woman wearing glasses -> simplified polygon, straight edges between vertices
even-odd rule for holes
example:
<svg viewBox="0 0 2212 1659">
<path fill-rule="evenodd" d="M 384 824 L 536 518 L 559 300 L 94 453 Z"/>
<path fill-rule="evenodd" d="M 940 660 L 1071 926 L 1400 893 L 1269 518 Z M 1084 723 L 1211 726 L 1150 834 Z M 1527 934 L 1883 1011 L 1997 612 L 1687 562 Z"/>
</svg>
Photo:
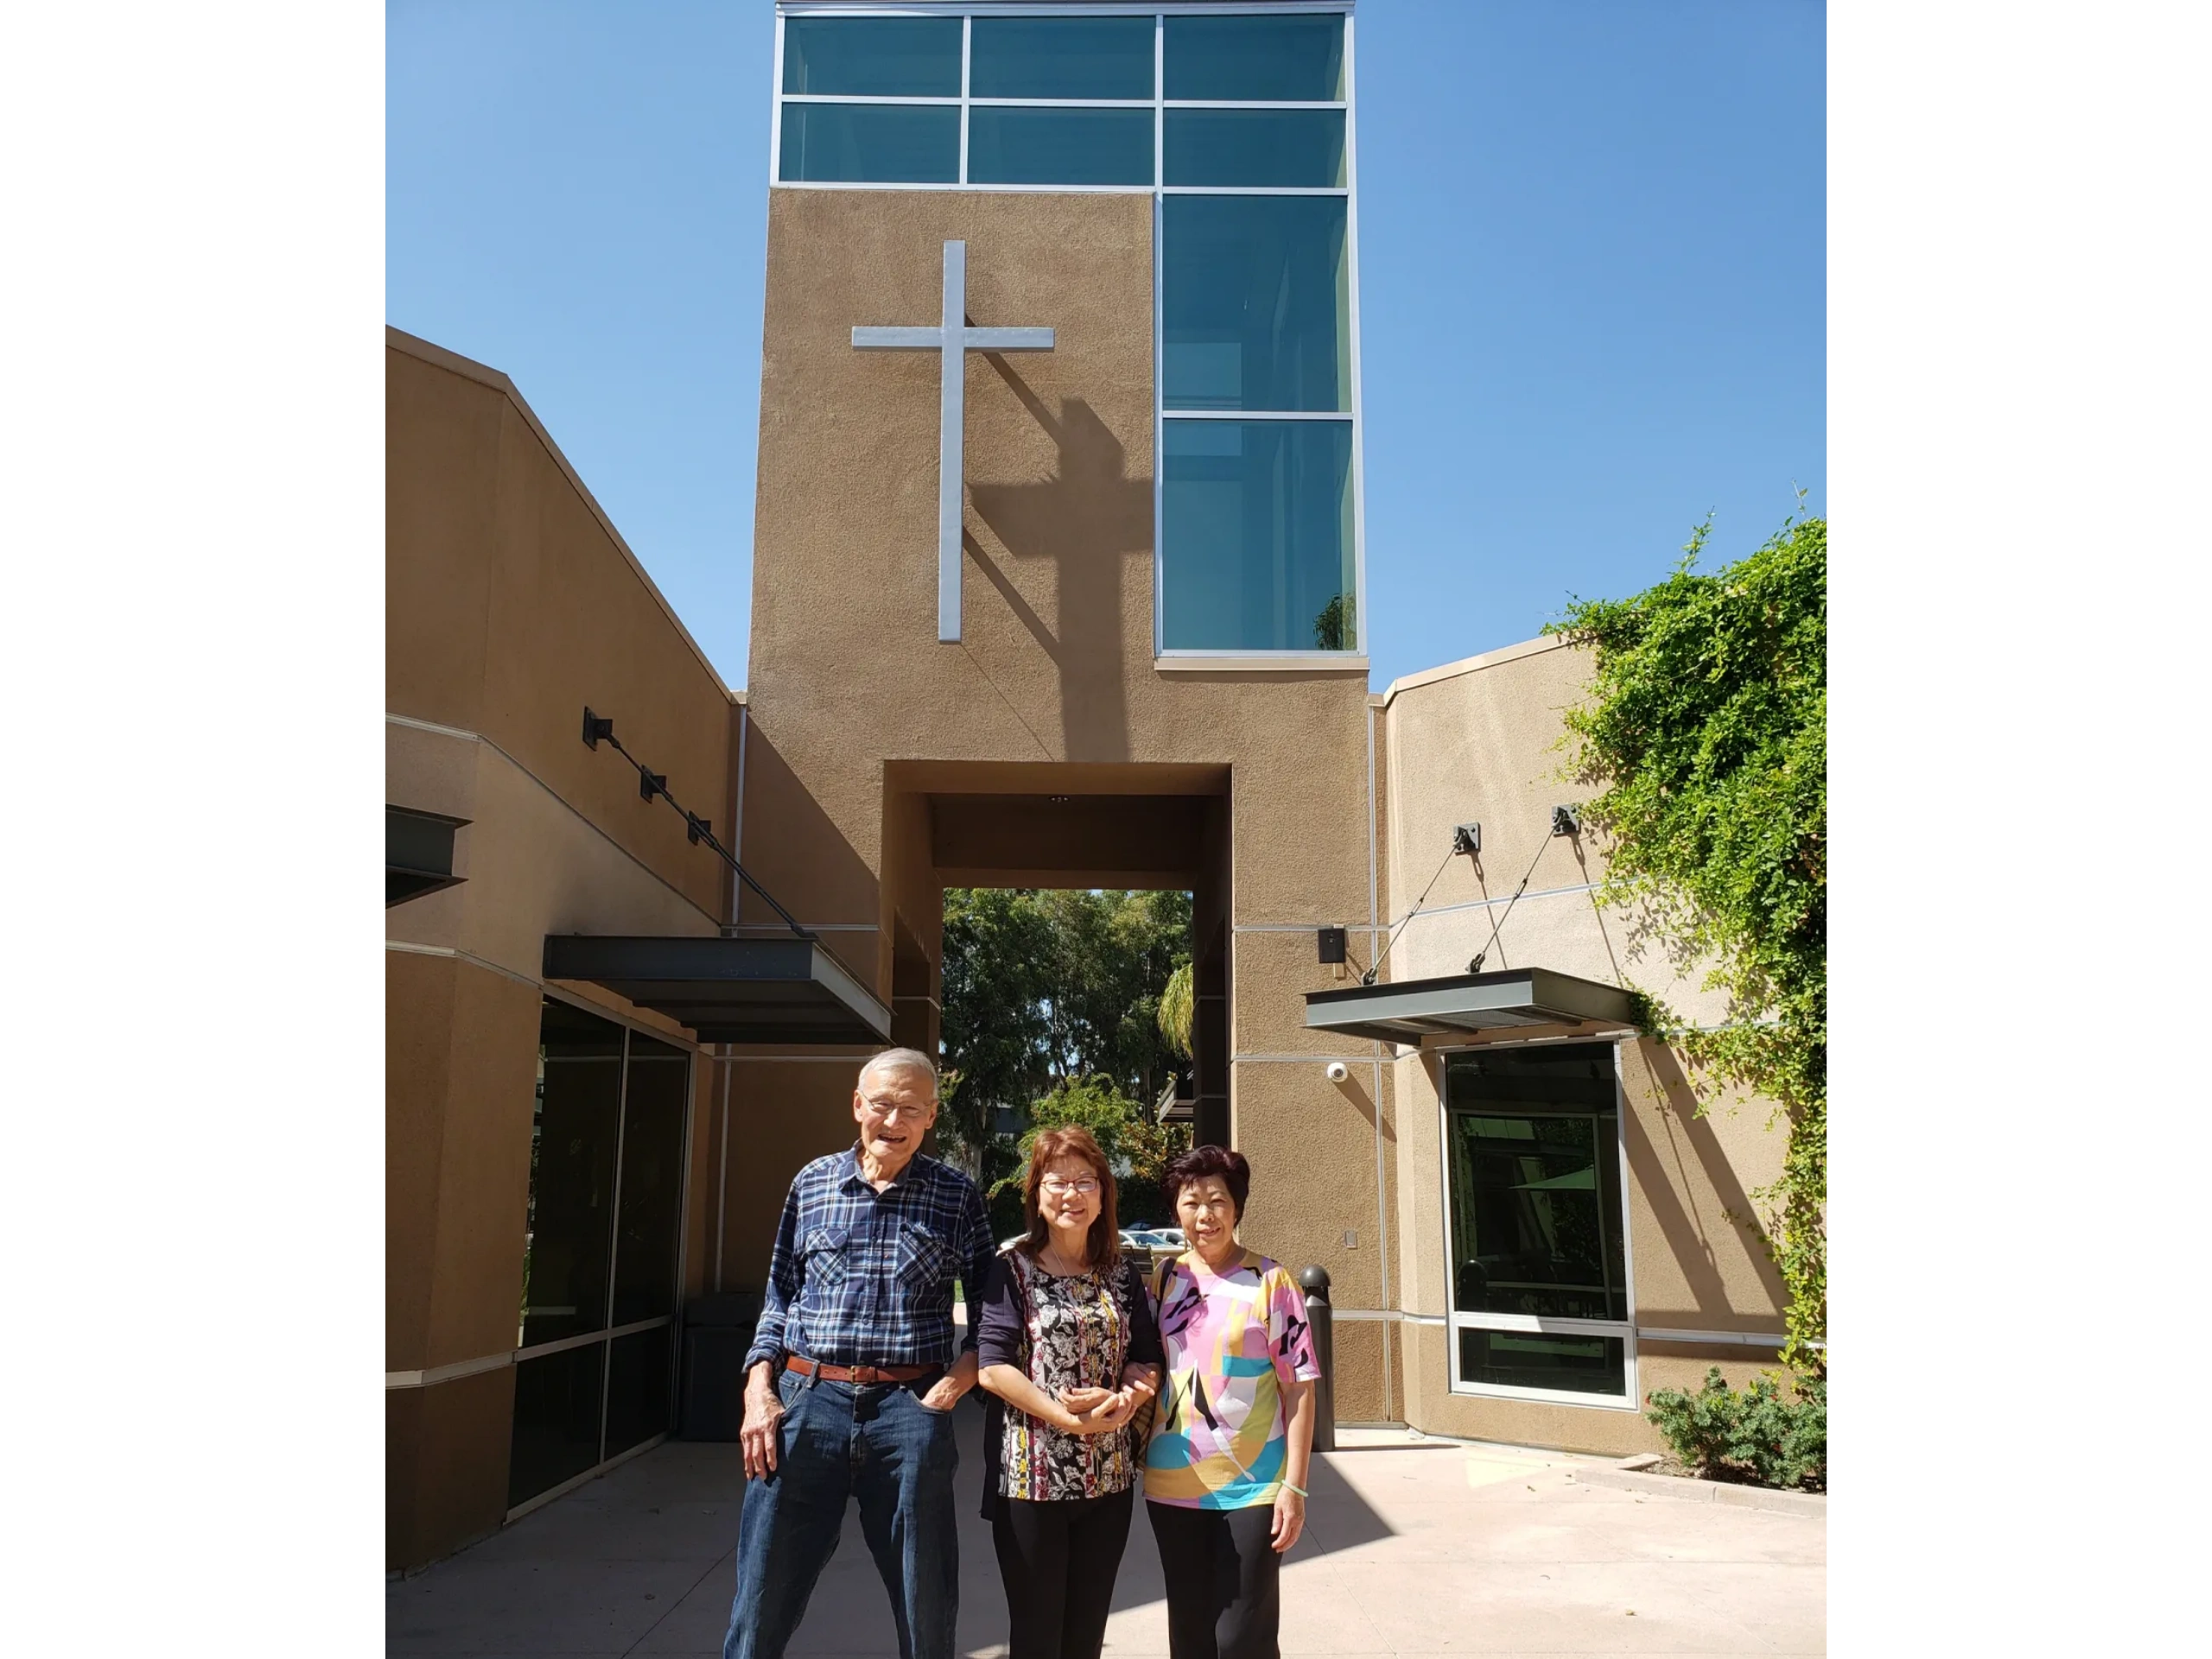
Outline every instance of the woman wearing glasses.
<svg viewBox="0 0 2212 1659">
<path fill-rule="evenodd" d="M 1154 1395 L 1161 1354 L 1142 1278 L 1120 1257 L 1113 1177 L 1097 1142 L 1081 1128 L 1044 1131 L 1033 1144 L 1026 1184 L 1027 1236 L 1000 1254 L 987 1284 L 979 1340 L 980 1385 L 994 1397 L 986 1405 L 984 1513 L 991 1521 L 1010 1614 L 1009 1659 L 1096 1659 L 1102 1649 L 1113 1583 L 1126 1542 L 1142 1447 L 1130 1420 Z"/>
<path fill-rule="evenodd" d="M 1191 1249 L 1160 1267 L 1154 1294 L 1166 1372 L 1146 1459 L 1144 1490 L 1163 1568 L 1173 1659 L 1274 1659 L 1279 1653 L 1279 1562 L 1303 1530 L 1319 1369 L 1302 1294 L 1283 1267 L 1239 1245 L 1234 1235 L 1249 1192 L 1249 1167 L 1242 1154 L 1208 1145 L 1173 1160 L 1164 1179 Z"/>
</svg>

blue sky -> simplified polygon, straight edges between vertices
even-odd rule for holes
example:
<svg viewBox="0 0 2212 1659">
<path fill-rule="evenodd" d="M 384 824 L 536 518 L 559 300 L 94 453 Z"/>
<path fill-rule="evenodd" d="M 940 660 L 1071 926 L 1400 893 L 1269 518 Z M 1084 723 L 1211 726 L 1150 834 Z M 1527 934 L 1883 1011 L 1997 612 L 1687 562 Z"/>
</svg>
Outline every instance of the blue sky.
<svg viewBox="0 0 2212 1659">
<path fill-rule="evenodd" d="M 1532 637 L 1573 595 L 1623 596 L 1665 575 L 1694 524 L 1714 512 L 1707 566 L 1749 552 L 1795 507 L 1794 486 L 1825 512 L 1824 9 L 1807 0 L 1370 0 L 1357 12 L 1359 221 L 1367 545 L 1373 683 Z M 728 681 L 745 684 L 772 26 L 769 0 L 634 6 L 542 0 L 391 0 L 387 15 L 387 320 L 510 374 Z"/>
</svg>

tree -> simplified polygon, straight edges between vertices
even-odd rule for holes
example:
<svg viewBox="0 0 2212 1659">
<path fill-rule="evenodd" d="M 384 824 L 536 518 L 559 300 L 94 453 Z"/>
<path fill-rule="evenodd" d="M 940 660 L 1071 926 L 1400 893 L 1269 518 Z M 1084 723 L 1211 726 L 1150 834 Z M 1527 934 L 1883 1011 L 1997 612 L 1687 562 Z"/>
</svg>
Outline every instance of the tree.
<svg viewBox="0 0 2212 1659">
<path fill-rule="evenodd" d="M 1009 1233 L 1020 1226 L 1020 1195 L 1037 1137 L 1052 1128 L 1080 1127 L 1092 1135 L 1115 1171 L 1122 1222 L 1160 1219 L 1166 1213 L 1162 1178 L 1166 1162 L 1190 1145 L 1188 1128 L 1159 1123 L 1144 1103 L 1124 1094 L 1111 1077 L 1096 1073 L 1067 1080 L 1029 1105 L 1029 1124 L 1015 1147 L 1011 1166 L 987 1189 L 993 1204 L 994 1224 Z"/>
<path fill-rule="evenodd" d="M 1161 1023 L 1162 998 L 1181 968 L 1187 984 L 1192 913 L 1189 893 L 1157 892 L 950 889 L 945 899 L 942 1034 L 946 1074 L 939 1130 L 990 1192 L 995 1227 L 1001 1237 L 1019 1226 L 1020 1185 L 1030 1138 L 995 1133 L 1001 1111 L 1020 1112 L 1032 1130 L 1047 1121 L 1084 1122 L 1115 1159 L 1126 1203 L 1160 1206 L 1158 1174 L 1166 1158 L 1187 1146 L 1187 1132 L 1153 1122 L 1147 1108 L 1175 1070 L 1177 1053 Z"/>
<path fill-rule="evenodd" d="M 1354 594 L 1344 593 L 1332 597 L 1316 616 L 1312 626 L 1316 647 L 1322 650 L 1351 650 L 1357 644 L 1356 606 Z"/>
<path fill-rule="evenodd" d="M 1186 960 L 1173 971 L 1160 997 L 1158 1016 L 1159 1029 L 1171 1052 L 1186 1062 L 1194 1059 L 1195 993 L 1193 964 Z"/>
<path fill-rule="evenodd" d="M 1669 579 L 1624 601 L 1578 601 L 1549 629 L 1593 653 L 1589 699 L 1567 713 L 1577 779 L 1601 789 L 1584 817 L 1609 842 L 1603 902 L 1637 906 L 1683 961 L 1710 960 L 1706 984 L 1727 995 L 1729 1020 L 1719 1030 L 1698 1031 L 1655 1000 L 1642 998 L 1646 1026 L 1696 1066 L 1777 1101 L 1790 1126 L 1782 1177 L 1754 1195 L 1765 1209 L 1765 1235 L 1790 1297 L 1783 1362 L 1800 1370 L 1824 1375 L 1825 1342 L 1826 1061 L 1825 519 L 1791 520 L 1752 556 L 1709 575 L 1694 569 L 1711 525 L 1700 525 Z"/>
<path fill-rule="evenodd" d="M 1190 959 L 1191 900 L 1187 893 L 1017 889 L 950 889 L 945 902 L 942 1036 L 946 1065 L 961 1073 L 958 1089 L 942 1121 L 949 1137 L 973 1148 L 984 1143 L 999 1109 L 1022 1109 L 1065 1080 L 1101 1073 L 1135 1099 L 1151 1099 L 1173 1071 L 1176 1058 L 1159 1027 L 1160 996 L 1178 967 Z"/>
<path fill-rule="evenodd" d="M 1023 1196 L 1027 1172 L 1038 1136 L 1051 1128 L 1079 1128 L 1090 1132 L 1116 1170 L 1118 1183 L 1125 1160 L 1120 1155 L 1127 1132 L 1144 1116 L 1141 1109 L 1117 1089 L 1112 1078 L 1096 1073 L 1083 1077 L 1065 1079 L 1049 1093 L 1029 1104 L 1029 1127 L 1022 1132 L 1005 1171 L 987 1188 L 995 1234 L 1011 1234 L 1023 1226 Z"/>
<path fill-rule="evenodd" d="M 1148 1098 L 1172 1069 L 1173 1060 L 1157 1029 L 1159 999 L 1175 967 L 1190 957 L 1191 899 L 1185 893 L 1048 890 L 1033 894 L 1047 940 L 1042 993 L 1053 1077 L 1063 1080 L 1102 1071 L 1139 1098 Z"/>
<path fill-rule="evenodd" d="M 947 1071 L 957 1073 L 957 1084 L 941 1108 L 940 1132 L 975 1154 L 990 1144 L 997 1109 L 1024 1104 L 1050 1087 L 1046 1019 L 1039 988 L 1041 963 L 1055 954 L 1046 922 L 1026 892 L 998 889 L 950 889 L 946 892 L 943 935 L 942 1044 Z"/>
</svg>

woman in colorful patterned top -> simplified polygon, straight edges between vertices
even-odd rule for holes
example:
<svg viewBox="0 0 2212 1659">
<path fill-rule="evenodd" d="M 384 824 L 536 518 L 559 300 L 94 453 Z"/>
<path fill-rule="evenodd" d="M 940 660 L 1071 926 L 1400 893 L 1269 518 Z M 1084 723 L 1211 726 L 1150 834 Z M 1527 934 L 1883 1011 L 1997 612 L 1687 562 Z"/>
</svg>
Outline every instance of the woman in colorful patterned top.
<svg viewBox="0 0 2212 1659">
<path fill-rule="evenodd" d="M 1166 1583 L 1172 1659 L 1275 1659 L 1279 1653 L 1279 1562 L 1303 1529 L 1319 1369 L 1302 1294 L 1283 1267 L 1239 1245 L 1234 1236 L 1249 1195 L 1250 1169 L 1240 1153 L 1201 1146 L 1173 1160 L 1164 1178 L 1191 1249 L 1163 1265 L 1156 1277 L 1157 1311 L 1167 1369 L 1146 1462 L 1145 1492 Z"/>
<path fill-rule="evenodd" d="M 1102 1649 L 1113 1583 L 1126 1544 L 1142 1447 L 1128 1423 L 1155 1391 L 1161 1351 L 1142 1279 L 1119 1255 L 1113 1175 L 1096 1141 L 1081 1128 L 1040 1133 L 1032 1147 L 1026 1187 L 1027 1236 L 1000 1255 L 987 1284 L 978 1342 L 981 1385 L 987 1392 L 984 1512 L 991 1521 L 1010 1612 L 1010 1659 L 1096 1659 Z"/>
</svg>

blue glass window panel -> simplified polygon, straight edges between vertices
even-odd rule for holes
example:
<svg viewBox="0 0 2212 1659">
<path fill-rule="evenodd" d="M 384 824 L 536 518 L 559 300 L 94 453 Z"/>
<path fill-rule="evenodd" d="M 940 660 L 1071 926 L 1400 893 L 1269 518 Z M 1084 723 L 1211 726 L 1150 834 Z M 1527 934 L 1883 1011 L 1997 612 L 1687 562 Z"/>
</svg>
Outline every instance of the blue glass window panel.
<svg viewBox="0 0 2212 1659">
<path fill-rule="evenodd" d="M 957 183 L 958 178 L 960 111 L 957 106 L 787 103 L 783 106 L 779 179 L 798 181 Z"/>
<path fill-rule="evenodd" d="M 1331 110 L 1170 110 L 1165 112 L 1166 183 L 1171 185 L 1255 187 L 1343 187 L 1346 182 L 1344 111 Z"/>
<path fill-rule="evenodd" d="M 792 17 L 785 22 L 784 92 L 845 96 L 957 97 L 960 94 L 963 22 L 957 18 L 849 18 Z"/>
<path fill-rule="evenodd" d="M 1154 23 L 1150 17 L 1044 18 L 1011 17 L 975 19 L 970 46 L 970 96 L 982 98 L 1152 99 L 1154 82 Z"/>
<path fill-rule="evenodd" d="M 1150 185 L 1154 178 L 1154 124 L 1152 111 L 974 106 L 970 114 L 969 175 L 970 182 L 1077 185 Z"/>
<path fill-rule="evenodd" d="M 1169 196 L 1163 200 L 1164 401 L 1168 408 L 1348 412 L 1351 395 L 1347 200 L 1343 196 Z"/>
<path fill-rule="evenodd" d="M 1350 421 L 1170 419 L 1163 424 L 1163 645 L 1170 650 L 1281 650 L 1351 649 L 1357 635 L 1347 624 L 1355 588 L 1352 524 L 1351 429 Z"/>
<path fill-rule="evenodd" d="M 1171 100 L 1334 101 L 1344 97 L 1342 15 L 1304 16 L 1167 16 L 1165 21 L 1164 57 L 1165 97 Z"/>
</svg>

